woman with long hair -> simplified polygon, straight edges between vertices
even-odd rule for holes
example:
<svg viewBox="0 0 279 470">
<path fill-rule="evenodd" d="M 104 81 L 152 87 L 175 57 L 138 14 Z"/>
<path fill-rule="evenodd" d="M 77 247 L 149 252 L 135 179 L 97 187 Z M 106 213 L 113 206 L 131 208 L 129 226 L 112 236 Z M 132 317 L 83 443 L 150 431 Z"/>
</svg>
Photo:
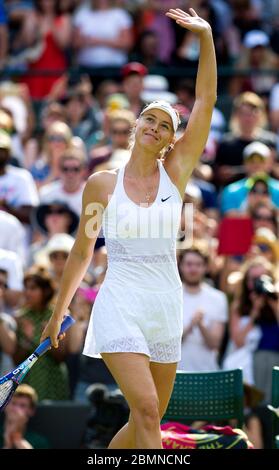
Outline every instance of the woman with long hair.
<svg viewBox="0 0 279 470">
<path fill-rule="evenodd" d="M 42 326 L 48 322 L 52 312 L 52 304 L 55 293 L 55 289 L 52 278 L 44 268 L 33 267 L 25 273 L 24 282 L 24 304 L 18 312 L 16 317 L 17 325 L 17 338 L 15 351 L 13 357 L 16 364 L 21 362 L 32 353 L 37 346 L 39 341 Z M 48 354 L 43 357 L 39 367 L 35 366 L 25 380 L 29 385 L 33 386 L 38 394 L 40 400 L 45 399 L 61 400 L 69 398 L 69 388 L 67 367 L 64 361 L 66 354 L 66 346 L 65 342 L 60 350 L 53 350 Z"/>
<path fill-rule="evenodd" d="M 216 94 L 217 79 L 215 54 L 210 25 L 192 9 L 187 13 L 179 9 L 172 9 L 166 14 L 180 26 L 197 34 L 200 41 L 200 58 L 196 86 L 196 100 L 186 129 L 179 139 L 174 140 L 179 123 L 179 116 L 169 103 L 163 101 L 153 102 L 142 111 L 134 129 L 134 143 L 128 163 L 118 170 L 111 170 L 94 173 L 88 180 L 83 194 L 83 209 L 76 240 L 65 267 L 55 308 L 51 319 L 44 331 L 41 340 L 50 335 L 53 347 L 58 347 L 58 333 L 65 312 L 89 265 L 97 234 L 102 222 L 108 254 L 108 270 L 95 302 L 86 337 L 84 354 L 94 357 L 101 355 L 125 397 L 130 409 L 130 420 L 117 434 L 110 443 L 109 448 L 162 448 L 160 428 L 160 421 L 166 410 L 172 391 L 178 362 L 181 356 L 182 316 L 182 287 L 177 267 L 175 247 L 185 186 L 202 152 L 207 140 Z"/>
</svg>

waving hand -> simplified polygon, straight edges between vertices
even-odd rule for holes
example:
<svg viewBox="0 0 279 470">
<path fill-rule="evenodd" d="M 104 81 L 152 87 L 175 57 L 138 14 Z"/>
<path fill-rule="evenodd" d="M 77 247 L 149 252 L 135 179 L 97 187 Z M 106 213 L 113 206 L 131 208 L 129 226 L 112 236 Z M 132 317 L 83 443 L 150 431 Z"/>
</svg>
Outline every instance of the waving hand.
<svg viewBox="0 0 279 470">
<path fill-rule="evenodd" d="M 189 9 L 190 14 L 185 12 L 178 8 L 176 9 L 170 9 L 165 15 L 174 20 L 182 27 L 196 34 L 201 35 L 206 32 L 212 29 L 208 23 L 200 17 L 198 15 L 193 8 Z"/>
</svg>

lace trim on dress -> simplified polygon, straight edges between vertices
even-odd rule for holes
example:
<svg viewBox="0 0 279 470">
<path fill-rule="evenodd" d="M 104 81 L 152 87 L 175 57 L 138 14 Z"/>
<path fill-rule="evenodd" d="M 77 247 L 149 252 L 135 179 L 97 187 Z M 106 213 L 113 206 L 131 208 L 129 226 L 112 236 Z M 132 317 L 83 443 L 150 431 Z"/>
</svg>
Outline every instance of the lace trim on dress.
<svg viewBox="0 0 279 470">
<path fill-rule="evenodd" d="M 181 338 L 177 337 L 165 342 L 149 343 L 147 344 L 143 338 L 123 337 L 109 342 L 105 344 L 100 348 L 100 352 L 112 353 L 115 352 L 127 352 L 142 353 L 150 356 L 151 360 L 158 362 L 177 362 L 180 360 Z"/>
<path fill-rule="evenodd" d="M 142 255 L 134 256 L 136 255 L 130 256 L 125 256 L 123 257 L 115 255 L 108 257 L 109 261 L 116 262 L 121 262 L 132 263 L 141 264 L 139 263 L 146 264 L 167 263 L 173 262 L 175 258 L 174 255 L 170 254 L 171 255 L 151 255 L 153 256 Z"/>
<path fill-rule="evenodd" d="M 125 249 L 118 241 L 114 240 L 106 240 L 106 244 L 108 253 L 108 261 L 118 262 L 139 263 L 148 264 L 176 262 L 176 258 L 175 251 L 171 252 L 167 254 L 145 255 L 129 255 Z"/>
<path fill-rule="evenodd" d="M 121 245 L 118 241 L 114 239 L 106 238 L 105 242 L 107 247 L 108 254 L 112 255 L 113 254 L 127 254 L 127 252 L 123 245 Z"/>
<path fill-rule="evenodd" d="M 181 337 L 177 337 L 165 342 L 161 342 L 150 344 L 148 344 L 151 356 L 152 359 L 161 362 L 178 362 L 180 359 L 181 341 Z"/>
</svg>

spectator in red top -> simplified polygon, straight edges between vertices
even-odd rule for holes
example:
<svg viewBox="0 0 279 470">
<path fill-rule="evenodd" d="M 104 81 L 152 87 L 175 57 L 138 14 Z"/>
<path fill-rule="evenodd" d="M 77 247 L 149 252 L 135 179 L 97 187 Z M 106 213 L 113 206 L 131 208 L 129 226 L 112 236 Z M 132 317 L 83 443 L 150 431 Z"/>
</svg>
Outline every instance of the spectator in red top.
<svg viewBox="0 0 279 470">
<path fill-rule="evenodd" d="M 32 98 L 38 99 L 45 98 L 50 92 L 55 83 L 65 70 L 67 65 L 66 59 L 65 50 L 70 44 L 71 36 L 71 20 L 69 15 L 65 14 L 59 14 L 55 0 L 35 0 L 35 10 L 25 17 L 23 25 L 22 39 L 26 47 L 33 45 L 38 40 L 43 42 L 42 51 L 40 57 L 30 64 L 28 70 L 32 72 L 36 72 L 45 70 L 52 71 L 57 71 L 57 74 L 47 76 L 43 75 L 28 76 L 23 79 L 27 83 Z"/>
</svg>

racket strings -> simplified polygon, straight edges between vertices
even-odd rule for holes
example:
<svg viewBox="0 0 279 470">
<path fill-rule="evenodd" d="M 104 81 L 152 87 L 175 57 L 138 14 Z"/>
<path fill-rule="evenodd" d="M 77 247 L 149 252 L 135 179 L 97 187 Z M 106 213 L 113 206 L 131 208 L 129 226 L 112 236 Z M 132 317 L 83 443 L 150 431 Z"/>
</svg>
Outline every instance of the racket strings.
<svg viewBox="0 0 279 470">
<path fill-rule="evenodd" d="M 11 393 L 13 389 L 13 382 L 12 380 L 8 380 L 1 384 L 0 387 L 0 408 L 1 408 L 8 398 Z"/>
</svg>

